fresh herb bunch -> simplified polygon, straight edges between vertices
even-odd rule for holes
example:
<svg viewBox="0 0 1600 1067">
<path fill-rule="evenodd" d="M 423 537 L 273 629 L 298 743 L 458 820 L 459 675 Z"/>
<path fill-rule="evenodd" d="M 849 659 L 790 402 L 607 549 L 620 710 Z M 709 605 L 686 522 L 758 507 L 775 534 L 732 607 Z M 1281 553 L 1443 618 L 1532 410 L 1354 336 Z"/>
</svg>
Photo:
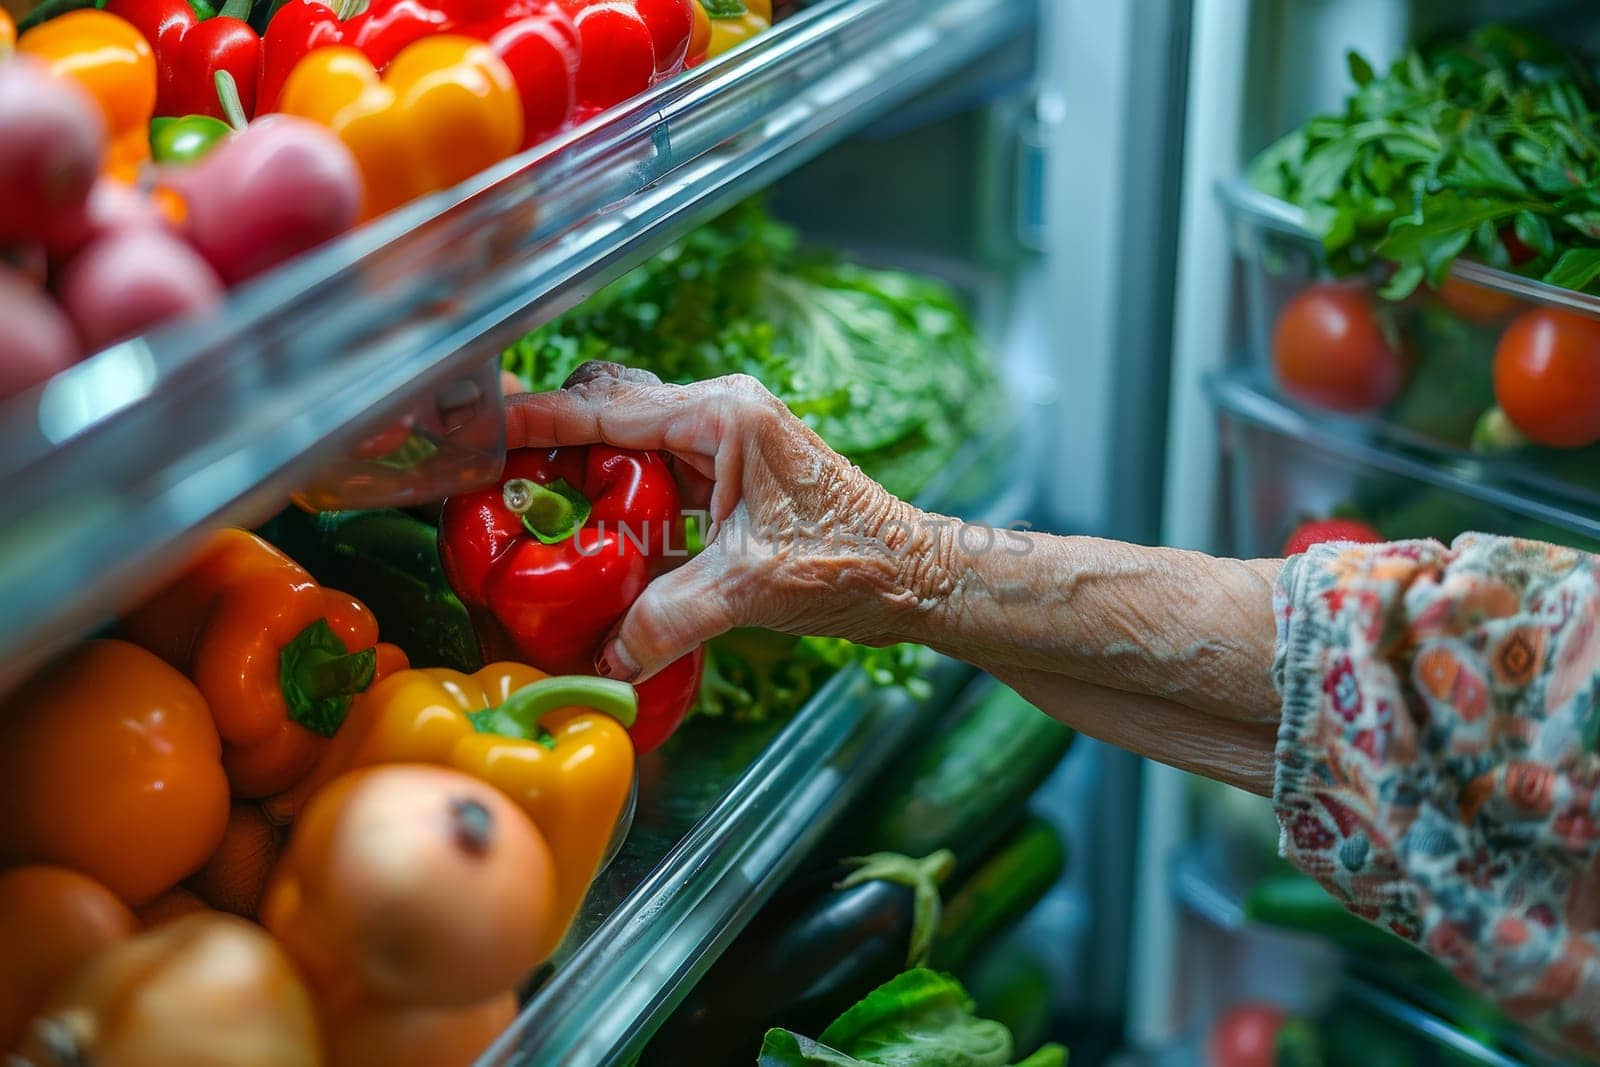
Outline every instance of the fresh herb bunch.
<svg viewBox="0 0 1600 1067">
<path fill-rule="evenodd" d="M 1600 274 L 1600 98 L 1588 66 L 1536 32 L 1490 25 L 1465 38 L 1410 51 L 1380 77 L 1364 59 L 1351 52 L 1348 63 L 1356 86 L 1342 113 L 1314 118 L 1261 153 L 1249 169 L 1253 185 L 1304 209 L 1308 226 L 1322 239 L 1330 265 L 1338 274 L 1364 271 L 1383 261 L 1396 267 L 1383 292 L 1401 299 L 1423 282 L 1440 285 L 1456 257 L 1462 254 L 1569 289 L 1586 289 Z"/>
<path fill-rule="evenodd" d="M 913 498 L 1000 409 L 1001 395 L 976 333 L 956 298 L 939 282 L 909 273 L 863 267 L 834 254 L 803 249 L 794 230 L 776 221 L 757 202 L 747 202 L 686 238 L 506 351 L 504 365 L 535 390 L 558 388 L 577 366 L 588 359 L 605 359 L 650 370 L 668 382 L 684 383 L 734 373 L 748 373 L 764 383 L 830 444 L 896 495 Z M 848 664 L 860 664 L 877 684 L 921 691 L 924 651 L 911 645 L 871 649 L 840 640 L 739 631 L 710 643 L 697 712 L 749 721 L 791 714 L 832 674 Z"/>
</svg>

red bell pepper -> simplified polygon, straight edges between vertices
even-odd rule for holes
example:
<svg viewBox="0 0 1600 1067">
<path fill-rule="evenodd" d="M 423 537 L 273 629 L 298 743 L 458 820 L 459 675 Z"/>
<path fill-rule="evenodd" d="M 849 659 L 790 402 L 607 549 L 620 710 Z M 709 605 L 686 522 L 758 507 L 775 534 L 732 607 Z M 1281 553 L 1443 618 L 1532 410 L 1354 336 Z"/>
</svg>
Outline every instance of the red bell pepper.
<svg viewBox="0 0 1600 1067">
<path fill-rule="evenodd" d="M 258 101 L 261 114 L 276 109 L 284 85 L 292 69 L 310 51 L 325 46 L 346 45 L 362 51 L 380 71 L 404 47 L 424 37 L 448 31 L 457 20 L 453 7 L 430 0 L 378 0 L 361 14 L 346 20 L 332 7 L 317 0 L 288 0 L 272 17 L 263 40 Z"/>
<path fill-rule="evenodd" d="M 216 75 L 221 70 L 231 74 L 246 114 L 254 113 L 261 45 L 258 33 L 244 20 L 250 10 L 250 0 L 229 0 L 215 17 L 198 19 L 187 0 L 110 0 L 105 9 L 129 22 L 145 37 L 154 51 L 158 74 L 156 116 L 206 115 L 221 119 L 226 118 L 218 98 Z"/>
<path fill-rule="evenodd" d="M 509 454 L 499 485 L 446 500 L 439 527 L 440 554 L 449 583 L 479 619 L 480 632 L 492 619 L 492 632 L 483 638 L 491 648 L 502 634 L 525 662 L 555 674 L 594 674 L 594 657 L 651 578 L 666 567 L 682 518 L 676 484 L 661 454 L 593 446 L 547 450 L 522 449 Z M 640 686 L 635 743 L 644 752 L 663 741 L 691 707 L 700 686 L 701 658 L 699 651 L 674 663 Z"/>
<path fill-rule="evenodd" d="M 289 72 L 308 53 L 318 47 L 341 44 L 359 49 L 381 70 L 408 44 L 435 33 L 454 33 L 485 41 L 507 66 L 517 84 L 524 114 L 524 148 L 552 136 L 571 122 L 575 100 L 575 79 L 578 66 L 578 32 L 570 16 L 553 0 L 375 0 L 364 13 L 343 21 L 334 9 L 316 0 L 289 0 L 273 17 L 265 35 L 259 98 L 262 112 L 276 108 Z"/>
<path fill-rule="evenodd" d="M 580 62 L 577 74 L 577 117 L 580 121 L 639 93 L 656 81 L 683 69 L 693 28 L 692 0 L 559 0 L 575 22 L 580 40 Z"/>
<path fill-rule="evenodd" d="M 578 31 L 571 17 L 557 3 L 522 0 L 496 14 L 471 10 L 492 6 L 467 0 L 463 6 L 464 22 L 449 31 L 484 41 L 505 62 L 517 84 L 524 112 L 524 148 L 540 142 L 563 130 L 572 121 L 576 100 L 575 80 L 580 64 Z"/>
</svg>

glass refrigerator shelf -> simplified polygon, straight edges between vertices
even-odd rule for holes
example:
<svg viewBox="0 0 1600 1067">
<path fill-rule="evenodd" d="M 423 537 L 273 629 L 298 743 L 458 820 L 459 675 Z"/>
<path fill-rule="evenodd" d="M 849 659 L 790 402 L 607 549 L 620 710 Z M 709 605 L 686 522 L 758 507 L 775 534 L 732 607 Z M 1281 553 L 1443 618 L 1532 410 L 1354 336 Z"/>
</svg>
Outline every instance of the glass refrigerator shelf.
<svg viewBox="0 0 1600 1067">
<path fill-rule="evenodd" d="M 1035 5 L 1007 0 L 831 0 L 803 12 L 723 57 L 667 81 L 560 138 L 396 211 L 234 292 L 217 314 L 108 349 L 0 408 L 0 593 L 9 608 L 0 621 L 0 687 L 148 586 L 191 550 L 206 525 L 255 520 L 418 397 L 471 379 L 520 334 L 568 309 L 672 239 L 808 159 L 929 85 L 1027 31 L 1037 16 Z M 390 499 L 411 502 L 403 481 Z M 386 498 L 372 491 L 360 501 L 370 507 Z"/>
<path fill-rule="evenodd" d="M 1344 973 L 1334 995 L 1335 1004 L 1353 1007 L 1416 1039 L 1433 1055 L 1448 1051 L 1454 1062 L 1476 1064 L 1486 1067 L 1553 1067 L 1558 1061 L 1544 1057 L 1526 1045 L 1519 1034 L 1508 1031 L 1491 1044 L 1448 1019 L 1453 1005 L 1432 987 L 1405 979 L 1415 968 L 1403 967 L 1393 961 L 1369 960 L 1345 954 Z M 1318 940 L 1316 935 L 1255 923 L 1246 916 L 1243 900 L 1247 887 L 1225 873 L 1198 847 L 1192 846 L 1176 854 L 1169 868 L 1170 888 L 1179 906 L 1205 923 L 1232 934 L 1269 932 L 1276 936 Z"/>
</svg>

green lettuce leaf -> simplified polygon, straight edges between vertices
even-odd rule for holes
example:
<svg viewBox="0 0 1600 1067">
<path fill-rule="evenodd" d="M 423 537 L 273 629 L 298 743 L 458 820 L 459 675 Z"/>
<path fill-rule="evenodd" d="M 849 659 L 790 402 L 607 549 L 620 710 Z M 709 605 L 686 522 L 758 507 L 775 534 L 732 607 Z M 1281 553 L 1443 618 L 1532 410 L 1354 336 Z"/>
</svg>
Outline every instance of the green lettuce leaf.
<svg viewBox="0 0 1600 1067">
<path fill-rule="evenodd" d="M 974 1017 L 972 1000 L 952 977 L 924 969 L 912 969 L 889 981 L 842 1015 L 815 1040 L 783 1029 L 772 1029 L 766 1036 L 758 1061 L 762 1067 L 1010 1067 L 1014 1053 L 1012 1036 L 1003 1024 Z M 1060 1067 L 1066 1063 L 1066 1050 L 1051 1044 L 1029 1057 L 1018 1067 Z"/>
</svg>

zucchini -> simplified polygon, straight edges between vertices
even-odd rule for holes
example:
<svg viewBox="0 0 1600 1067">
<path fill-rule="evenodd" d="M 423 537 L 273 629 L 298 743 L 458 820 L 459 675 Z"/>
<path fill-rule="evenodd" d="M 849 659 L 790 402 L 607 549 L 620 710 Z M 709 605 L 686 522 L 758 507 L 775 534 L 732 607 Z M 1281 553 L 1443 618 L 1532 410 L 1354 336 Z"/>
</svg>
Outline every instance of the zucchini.
<svg viewBox="0 0 1600 1067">
<path fill-rule="evenodd" d="M 857 825 L 860 850 L 881 850 L 917 856 L 947 848 L 954 852 L 961 866 L 970 866 L 1020 815 L 1024 804 L 1063 759 L 1076 733 L 1037 709 L 1009 688 L 997 683 L 954 725 L 911 754 L 905 767 L 869 803 Z"/>
<path fill-rule="evenodd" d="M 1247 919 L 1276 927 L 1318 935 L 1356 953 L 1410 954 L 1416 951 L 1409 943 L 1379 926 L 1362 919 L 1346 909 L 1311 877 L 1298 873 L 1268 874 L 1255 882 L 1246 895 L 1244 912 Z"/>
<path fill-rule="evenodd" d="M 1066 851 L 1055 828 L 1042 818 L 1031 816 L 953 892 L 945 904 L 932 956 L 932 969 L 959 974 L 981 949 L 1027 913 L 1055 885 L 1065 867 Z"/>
<path fill-rule="evenodd" d="M 869 993 L 919 961 L 912 958 L 920 931 L 938 923 L 926 910 L 930 892 L 936 902 L 938 885 L 954 860 L 946 853 L 920 860 L 893 857 L 898 863 L 882 864 L 883 857 L 868 857 L 874 864 L 836 868 L 799 880 L 767 905 L 714 964 L 654 1036 L 640 1058 L 639 1065 L 747 1065 L 769 1028 L 780 1027 L 800 1033 L 818 1033 Z"/>
<path fill-rule="evenodd" d="M 258 531 L 305 567 L 322 584 L 347 592 L 364 602 L 378 618 L 381 638 L 402 647 L 414 667 L 444 667 L 473 672 L 484 661 L 469 613 L 447 582 L 438 556 L 436 528 L 408 514 L 395 510 L 332 512 L 310 514 L 290 507 Z"/>
</svg>

